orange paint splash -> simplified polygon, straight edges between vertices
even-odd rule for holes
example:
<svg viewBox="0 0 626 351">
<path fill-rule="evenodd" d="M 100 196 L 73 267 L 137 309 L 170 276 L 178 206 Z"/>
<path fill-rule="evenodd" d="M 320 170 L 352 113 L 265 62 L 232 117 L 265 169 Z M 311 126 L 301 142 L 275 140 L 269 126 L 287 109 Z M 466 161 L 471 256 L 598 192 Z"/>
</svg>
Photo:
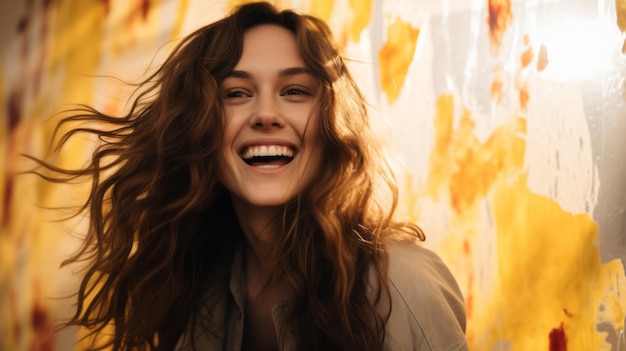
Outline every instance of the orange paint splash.
<svg viewBox="0 0 626 351">
<path fill-rule="evenodd" d="M 128 19 L 130 23 L 135 16 L 139 16 L 143 21 L 147 20 L 149 12 L 151 7 L 150 0 L 134 0 L 137 2 L 133 2 L 131 6 L 132 10 Z M 104 7 L 105 15 L 109 15 L 111 11 L 111 0 L 100 0 Z"/>
<path fill-rule="evenodd" d="M 461 117 L 459 129 L 461 139 L 458 143 L 466 143 L 464 150 L 458 150 L 454 156 L 457 170 L 452 174 L 450 181 L 450 194 L 452 207 L 458 214 L 473 206 L 477 200 L 482 199 L 488 192 L 500 175 L 505 172 L 521 168 L 526 144 L 517 136 L 526 131 L 526 121 L 520 118 L 512 119 L 498 128 L 494 132 L 485 142 L 481 143 L 473 133 L 474 123 L 467 111 Z M 473 186 L 467 186 L 467 179 L 473 179 Z"/>
<path fill-rule="evenodd" d="M 416 28 L 398 18 L 388 27 L 387 34 L 387 42 L 384 44 L 379 53 L 379 60 L 381 87 L 387 98 L 387 101 L 391 104 L 398 98 L 401 88 L 404 84 L 409 67 L 413 59 L 420 30 Z"/>
<path fill-rule="evenodd" d="M 329 23 L 333 10 L 335 4 L 335 0 L 313 0 L 311 3 L 311 13 Z"/>
<path fill-rule="evenodd" d="M 354 42 L 359 42 L 361 33 L 367 26 L 371 22 L 372 4 L 372 0 L 350 0 L 349 5 L 352 11 L 353 15 L 349 31 L 349 38 Z"/>
<path fill-rule="evenodd" d="M 515 80 L 515 87 L 517 91 L 520 111 L 526 112 L 530 96 L 527 76 L 532 73 L 530 69 L 531 63 L 536 59 L 536 71 L 539 72 L 544 70 L 548 63 L 547 54 L 547 50 L 545 46 L 541 44 L 536 57 L 535 55 L 535 51 L 532 45 L 530 36 L 526 33 L 523 37 L 523 44 L 522 51 L 519 57 L 519 65 L 516 71 Z"/>
<path fill-rule="evenodd" d="M 503 79 L 504 73 L 501 64 L 496 64 L 492 69 L 493 79 L 490 88 L 490 96 L 493 101 L 497 103 L 501 102 L 504 94 L 503 90 L 504 86 L 504 77 Z"/>
<path fill-rule="evenodd" d="M 488 0 L 488 11 L 487 22 L 489 29 L 489 35 L 491 52 L 493 56 L 498 56 L 502 43 L 505 32 L 511 24 L 513 20 L 513 15 L 511 11 L 511 5 L 510 0 Z M 490 88 L 490 96 L 493 101 L 497 103 L 501 102 L 503 97 L 504 79 L 504 74 L 501 63 L 496 63 L 492 69 L 493 78 Z"/>
<path fill-rule="evenodd" d="M 178 8 L 176 14 L 176 19 L 174 24 L 171 29 L 170 35 L 170 39 L 173 40 L 182 36 L 182 28 L 184 27 L 186 16 L 185 16 L 188 11 L 189 4 L 189 0 L 180 0 L 176 3 L 178 3 Z"/>
<path fill-rule="evenodd" d="M 437 250 L 452 268 L 465 291 L 468 322 L 467 338 L 471 349 L 490 350 L 506 342 L 509 351 L 547 350 L 549 341 L 556 350 L 594 350 L 611 348 L 596 328 L 597 323 L 607 323 L 617 330 L 622 330 L 626 300 L 622 297 L 626 279 L 621 261 L 617 260 L 602 264 L 597 246 L 598 226 L 588 215 L 567 213 L 552 198 L 534 193 L 527 187 L 527 175 L 524 162 L 526 150 L 526 120 L 520 117 L 510 117 L 494 129 L 490 136 L 482 143 L 475 134 L 475 123 L 469 110 L 464 108 L 456 109 L 452 95 L 442 95 L 437 100 L 435 120 L 435 143 L 431 151 L 429 171 L 424 188 L 416 201 L 426 201 L 451 208 L 451 214 L 446 220 L 449 226 Z M 475 282 L 474 267 L 477 261 L 465 259 L 468 253 L 473 257 L 479 256 L 477 230 L 482 227 L 477 212 L 486 201 L 489 205 L 489 216 L 495 235 L 495 268 L 489 288 Z M 546 339 L 552 332 L 552 341 Z"/>
<path fill-rule="evenodd" d="M 430 157 L 430 164 L 426 187 L 426 195 L 438 201 L 445 187 L 445 183 L 453 171 L 454 166 L 453 159 L 450 155 L 453 151 L 451 147 L 453 142 L 454 132 L 454 123 L 455 113 L 453 95 L 441 95 L 436 102 L 436 113 L 434 122 L 435 128 L 435 142 L 431 150 Z"/>
<path fill-rule="evenodd" d="M 622 323 L 624 315 L 624 302 L 605 295 L 606 291 L 621 290 L 615 284 L 625 278 L 620 261 L 614 261 L 602 266 L 596 244 L 598 239 L 598 226 L 587 214 L 569 214 L 550 198 L 532 193 L 527 187 L 525 173 L 521 173 L 517 180 L 498 184 L 492 196 L 492 205 L 497 237 L 498 267 L 498 281 L 492 294 L 493 300 L 478 324 L 485 323 L 482 330 L 492 330 L 501 339 L 514 341 L 510 351 L 519 350 L 543 349 L 542 330 L 546 333 L 551 330 L 549 326 L 561 323 L 564 311 L 571 317 L 561 333 L 557 329 L 553 345 L 565 345 L 563 335 L 569 335 L 568 344 L 576 345 L 575 350 L 598 350 L 605 340 L 596 332 L 596 323 L 602 319 L 599 310 L 604 301 L 613 301 L 611 308 L 616 326 Z M 492 340 L 488 345 L 495 345 L 496 341 Z"/>
<path fill-rule="evenodd" d="M 466 210 L 474 206 L 477 200 L 483 198 L 491 188 L 501 173 L 522 168 L 525 144 L 518 136 L 526 132 L 526 124 L 524 119 L 518 118 L 512 119 L 502 125 L 484 142 L 480 142 L 474 133 L 475 123 L 472 119 L 469 111 L 465 108 L 461 113 L 457 127 L 454 129 L 454 101 L 451 95 L 441 95 L 437 102 L 437 114 L 434 121 L 436 133 L 434 146 L 431 152 L 431 165 L 426 188 L 430 197 L 438 198 L 443 189 L 447 188 L 451 205 L 457 214 L 461 214 Z M 467 182 L 468 178 L 472 180 L 471 187 Z M 470 250 L 466 243 L 463 250 Z"/>
<path fill-rule="evenodd" d="M 525 68 L 529 66 L 533 59 L 534 53 L 530 40 L 530 37 L 526 34 L 523 38 L 524 45 L 525 49 L 524 50 L 520 56 L 520 60 L 521 68 Z"/>
<path fill-rule="evenodd" d="M 528 91 L 528 87 L 526 83 L 524 83 L 519 87 L 518 92 L 518 98 L 520 106 L 521 111 L 526 111 L 527 109 L 528 102 L 530 98 L 529 92 Z"/>
<path fill-rule="evenodd" d="M 537 72 L 542 72 L 547 66 L 549 62 L 548 58 L 548 54 L 546 46 L 542 44 L 540 47 L 537 59 L 536 68 Z"/>
<path fill-rule="evenodd" d="M 496 56 L 501 46 L 504 34 L 513 20 L 513 15 L 511 11 L 511 4 L 510 0 L 488 0 L 488 13 L 487 22 L 489 26 L 489 35 L 492 53 Z"/>
</svg>

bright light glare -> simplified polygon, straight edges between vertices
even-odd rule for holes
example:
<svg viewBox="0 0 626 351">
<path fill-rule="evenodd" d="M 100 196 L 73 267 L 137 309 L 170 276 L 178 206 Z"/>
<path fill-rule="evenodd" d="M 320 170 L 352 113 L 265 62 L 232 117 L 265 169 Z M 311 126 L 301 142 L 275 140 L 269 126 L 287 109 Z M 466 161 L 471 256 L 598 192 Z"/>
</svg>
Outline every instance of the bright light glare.
<svg viewBox="0 0 626 351">
<path fill-rule="evenodd" d="M 539 28 L 533 41 L 538 49 L 541 44 L 546 46 L 548 57 L 548 64 L 542 74 L 546 78 L 561 81 L 576 81 L 593 79 L 610 67 L 611 61 L 611 33 L 601 21 L 569 20 L 564 20 L 556 23 L 555 25 L 543 28 Z"/>
</svg>

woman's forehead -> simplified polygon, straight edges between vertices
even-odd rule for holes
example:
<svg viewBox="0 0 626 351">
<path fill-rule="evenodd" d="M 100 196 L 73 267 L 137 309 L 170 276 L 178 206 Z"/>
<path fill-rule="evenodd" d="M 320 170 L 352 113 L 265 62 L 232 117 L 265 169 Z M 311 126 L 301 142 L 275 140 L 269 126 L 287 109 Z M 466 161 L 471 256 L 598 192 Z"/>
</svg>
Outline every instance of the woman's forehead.
<svg viewBox="0 0 626 351">
<path fill-rule="evenodd" d="M 269 25 L 261 25 L 250 28 L 244 33 L 243 40 L 243 51 L 237 67 L 244 66 L 249 66 L 253 67 L 262 64 L 286 65 L 295 67 L 300 66 L 304 66 L 304 61 L 298 47 L 297 41 L 294 34 L 281 26 L 271 24 Z"/>
</svg>

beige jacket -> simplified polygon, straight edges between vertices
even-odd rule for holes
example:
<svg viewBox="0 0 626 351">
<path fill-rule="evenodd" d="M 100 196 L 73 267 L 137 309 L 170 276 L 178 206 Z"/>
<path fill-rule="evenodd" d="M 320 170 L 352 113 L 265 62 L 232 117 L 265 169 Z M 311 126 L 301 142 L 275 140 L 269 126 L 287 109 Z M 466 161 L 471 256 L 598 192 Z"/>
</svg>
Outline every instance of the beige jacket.
<svg viewBox="0 0 626 351">
<path fill-rule="evenodd" d="M 463 298 L 454 277 L 438 256 L 433 252 L 414 244 L 404 243 L 392 243 L 388 247 L 390 257 L 389 274 L 389 281 L 392 306 L 391 314 L 386 326 L 385 349 L 391 351 L 415 350 L 420 351 L 453 351 L 468 350 L 464 333 L 466 321 Z M 243 310 L 245 294 L 245 283 L 242 265 L 242 256 L 239 252 L 235 257 L 231 272 L 230 293 L 218 303 L 218 310 L 213 310 L 207 324 L 196 327 L 195 336 L 196 351 L 239 351 L 242 345 L 244 326 Z M 273 307 L 272 314 L 275 330 L 280 331 L 281 315 L 286 301 Z M 192 351 L 189 337 L 180 339 L 176 351 Z M 297 351 L 293 342 L 295 338 L 289 335 L 284 335 L 286 342 L 282 351 Z M 207 332 L 208 326 L 224 332 L 217 335 Z M 380 309 L 381 313 L 389 308 L 386 304 L 381 304 Z M 277 335 L 279 341 L 282 335 Z"/>
</svg>

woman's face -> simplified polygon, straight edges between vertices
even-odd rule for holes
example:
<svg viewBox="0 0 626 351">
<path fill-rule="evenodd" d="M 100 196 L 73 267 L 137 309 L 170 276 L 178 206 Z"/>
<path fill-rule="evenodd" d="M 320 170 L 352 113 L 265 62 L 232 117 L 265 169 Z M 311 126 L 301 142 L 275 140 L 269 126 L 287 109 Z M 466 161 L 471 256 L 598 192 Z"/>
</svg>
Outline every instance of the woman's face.
<svg viewBox="0 0 626 351">
<path fill-rule="evenodd" d="M 295 37 L 291 32 L 277 25 L 261 25 L 247 30 L 244 35 L 242 56 L 234 69 L 220 85 L 225 107 L 226 124 L 220 159 L 220 182 L 231 192 L 234 202 L 259 207 L 271 207 L 283 205 L 303 191 L 313 180 L 321 166 L 322 155 L 318 131 L 320 84 L 308 71 L 298 50 Z"/>
</svg>

